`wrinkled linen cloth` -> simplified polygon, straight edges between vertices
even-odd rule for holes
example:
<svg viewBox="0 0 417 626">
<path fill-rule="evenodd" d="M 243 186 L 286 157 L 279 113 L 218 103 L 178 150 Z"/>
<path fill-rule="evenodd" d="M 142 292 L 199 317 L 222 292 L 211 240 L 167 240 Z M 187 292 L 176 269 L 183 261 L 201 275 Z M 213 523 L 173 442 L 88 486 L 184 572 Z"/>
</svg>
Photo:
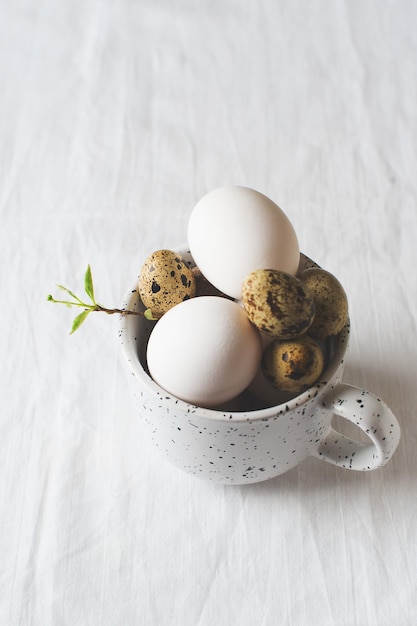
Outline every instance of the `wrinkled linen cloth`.
<svg viewBox="0 0 417 626">
<path fill-rule="evenodd" d="M 188 0 L 60 0 L 3 0 L 0 5 L 0 277 L 1 281 L 0 548 L 0 624 L 7 626 L 411 626 L 417 624 L 417 431 L 416 408 L 417 334 L 417 71 L 417 3 L 410 1 L 316 2 Z M 287 214 L 296 229 L 302 251 L 337 276 L 348 294 L 352 329 L 344 381 L 374 392 L 390 406 L 401 424 L 402 438 L 394 458 L 382 469 L 368 473 L 346 471 L 311 458 L 275 480 L 248 486 L 222 486 L 196 479 L 171 466 L 151 444 L 130 393 L 119 344 L 117 317 L 93 313 L 76 333 L 68 335 L 76 311 L 46 301 L 47 295 L 62 296 L 56 282 L 82 295 L 84 271 L 90 263 L 98 301 L 107 306 L 119 307 L 136 279 L 144 258 L 153 250 L 185 243 L 188 217 L 195 203 L 209 190 L 227 184 L 250 186 L 270 196 Z"/>
</svg>

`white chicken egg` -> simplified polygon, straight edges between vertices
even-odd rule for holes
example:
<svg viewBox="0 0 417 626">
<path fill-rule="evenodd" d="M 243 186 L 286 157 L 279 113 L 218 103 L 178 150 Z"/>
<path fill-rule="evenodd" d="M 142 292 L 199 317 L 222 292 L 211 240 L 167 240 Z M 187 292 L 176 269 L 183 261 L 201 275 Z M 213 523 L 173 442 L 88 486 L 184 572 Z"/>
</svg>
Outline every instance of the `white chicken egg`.
<svg viewBox="0 0 417 626">
<path fill-rule="evenodd" d="M 299 247 L 295 230 L 285 213 L 271 200 L 261 193 L 247 187 L 234 186 L 217 188 L 205 195 L 195 206 L 190 216 L 188 226 L 188 241 L 190 250 L 196 264 L 207 279 L 224 293 L 236 299 L 240 299 L 242 284 L 246 276 L 257 269 L 273 269 L 295 274 L 299 265 Z"/>
<path fill-rule="evenodd" d="M 262 343 L 259 332 L 249 321 L 245 312 L 237 303 L 221 297 L 213 296 L 203 296 L 179 303 L 168 311 L 156 324 L 150 336 L 147 349 L 147 362 L 150 373 L 155 382 L 168 392 L 180 399 L 192 404 L 203 407 L 214 407 L 235 397 L 247 387 L 258 370 L 262 352 Z"/>
</svg>

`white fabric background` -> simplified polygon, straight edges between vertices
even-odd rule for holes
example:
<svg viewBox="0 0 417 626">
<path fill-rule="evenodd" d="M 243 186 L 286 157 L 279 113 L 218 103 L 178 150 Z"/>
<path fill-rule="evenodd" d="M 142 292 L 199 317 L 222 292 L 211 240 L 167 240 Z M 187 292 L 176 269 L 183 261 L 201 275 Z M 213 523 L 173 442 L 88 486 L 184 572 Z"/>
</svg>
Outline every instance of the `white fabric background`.
<svg viewBox="0 0 417 626">
<path fill-rule="evenodd" d="M 2 0 L 0 4 L 0 278 L 1 282 L 0 553 L 0 623 L 9 626 L 237 626 L 410 626 L 417 623 L 417 423 L 416 419 L 417 251 L 417 4 L 409 0 L 314 0 L 201 0 Z M 247 487 L 225 487 L 202 482 L 171 467 L 149 444 L 129 392 L 117 339 L 117 319 L 96 314 L 74 336 L 67 335 L 75 312 L 45 302 L 57 282 L 81 292 L 85 267 L 91 262 L 98 298 L 103 304 L 120 305 L 145 256 L 154 249 L 182 244 L 190 211 L 202 194 L 225 183 L 252 186 L 277 201 L 293 222 L 303 251 L 339 277 L 349 295 L 352 337 L 344 380 L 380 395 L 399 418 L 403 435 L 396 455 L 384 469 L 367 474 L 344 471 L 312 459 L 271 482 Z"/>
</svg>

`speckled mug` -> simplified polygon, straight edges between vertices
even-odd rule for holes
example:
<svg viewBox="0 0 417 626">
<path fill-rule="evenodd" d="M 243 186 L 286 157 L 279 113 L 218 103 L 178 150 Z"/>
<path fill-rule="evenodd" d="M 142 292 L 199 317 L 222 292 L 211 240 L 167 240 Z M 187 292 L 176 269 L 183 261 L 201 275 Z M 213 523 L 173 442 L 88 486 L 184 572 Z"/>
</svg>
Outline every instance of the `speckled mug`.
<svg viewBox="0 0 417 626">
<path fill-rule="evenodd" d="M 125 315 L 120 320 L 120 338 L 122 350 L 128 367 L 130 384 L 141 416 L 155 445 L 173 464 L 194 476 L 224 484 L 250 484 L 270 479 L 289 470 L 310 456 L 326 461 L 342 468 L 362 471 L 373 470 L 384 466 L 394 453 L 400 438 L 400 427 L 394 415 L 384 402 L 369 392 L 341 382 L 349 336 L 349 324 L 333 339 L 327 365 L 319 381 L 306 391 L 285 403 L 260 410 L 231 411 L 207 409 L 191 405 L 168 394 L 151 379 L 146 369 L 146 346 L 153 324 L 142 316 Z M 358 426 L 368 437 L 367 443 L 356 441 L 336 431 L 331 424 L 335 414 Z M 126 296 L 124 307 L 133 310 L 144 310 L 135 287 Z M 300 270 L 317 265 L 301 254 Z M 193 264 L 189 253 L 180 248 L 180 252 Z"/>
</svg>

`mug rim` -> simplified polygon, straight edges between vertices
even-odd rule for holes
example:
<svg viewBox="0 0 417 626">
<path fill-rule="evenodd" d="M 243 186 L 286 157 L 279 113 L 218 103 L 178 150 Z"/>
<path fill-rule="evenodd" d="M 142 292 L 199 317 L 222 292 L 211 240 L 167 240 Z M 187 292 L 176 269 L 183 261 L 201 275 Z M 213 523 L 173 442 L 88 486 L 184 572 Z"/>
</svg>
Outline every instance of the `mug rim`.
<svg viewBox="0 0 417 626">
<path fill-rule="evenodd" d="M 350 322 L 349 317 L 343 329 L 334 337 L 334 347 L 333 352 L 327 364 L 318 381 L 306 390 L 288 400 L 276 405 L 259 409 L 244 411 L 232 411 L 220 409 L 200 407 L 187 402 L 166 391 L 154 381 L 145 369 L 140 360 L 138 348 L 139 343 L 134 331 L 134 323 L 138 321 L 135 315 L 120 315 L 119 322 L 119 336 L 123 355 L 131 372 L 149 392 L 161 401 L 172 401 L 179 410 L 185 413 L 215 421 L 237 421 L 260 420 L 290 411 L 301 406 L 317 395 L 326 388 L 344 362 L 344 358 L 349 342 Z M 139 310 L 144 310 L 138 294 L 137 279 L 124 298 L 122 309 Z M 145 319 L 144 323 L 153 324 Z M 299 253 L 309 261 L 312 260 Z M 319 267 L 313 260 L 314 266 Z"/>
</svg>

